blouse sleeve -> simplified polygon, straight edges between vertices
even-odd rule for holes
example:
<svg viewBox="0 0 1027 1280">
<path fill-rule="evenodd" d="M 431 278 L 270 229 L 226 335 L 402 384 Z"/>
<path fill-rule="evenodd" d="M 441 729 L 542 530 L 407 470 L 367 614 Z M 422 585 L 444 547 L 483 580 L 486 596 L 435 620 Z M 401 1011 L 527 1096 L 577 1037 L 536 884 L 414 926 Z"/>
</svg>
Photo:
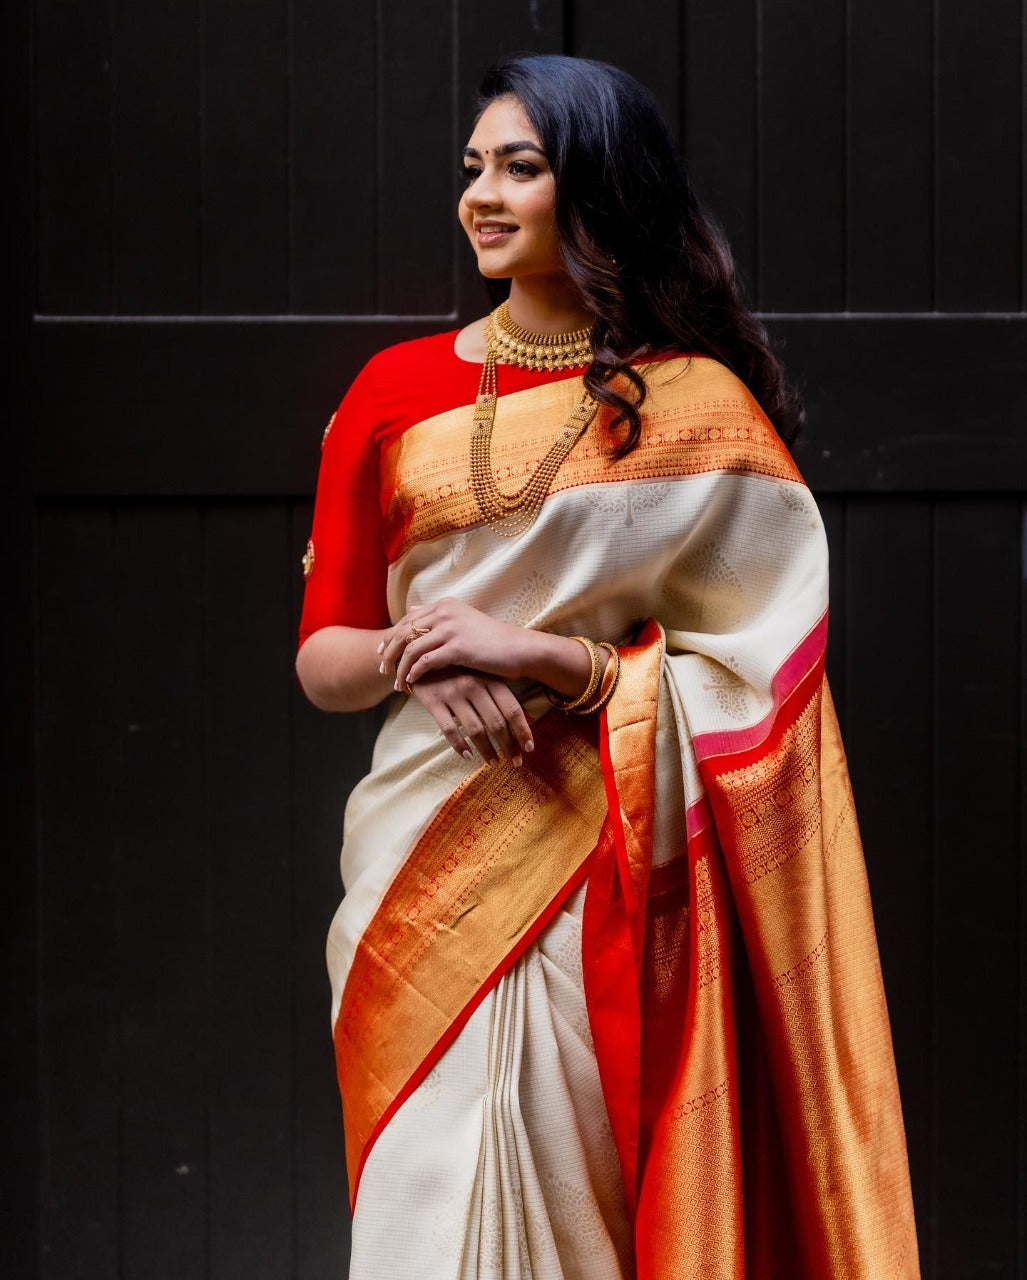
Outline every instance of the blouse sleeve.
<svg viewBox="0 0 1027 1280">
<path fill-rule="evenodd" d="M 299 634 L 300 646 L 315 631 L 333 624 L 372 629 L 389 625 L 386 593 L 387 565 L 383 542 L 379 490 L 379 449 L 374 430 L 373 362 L 362 369 L 333 416 L 325 433 L 311 532 L 304 559 L 306 582 Z"/>
</svg>

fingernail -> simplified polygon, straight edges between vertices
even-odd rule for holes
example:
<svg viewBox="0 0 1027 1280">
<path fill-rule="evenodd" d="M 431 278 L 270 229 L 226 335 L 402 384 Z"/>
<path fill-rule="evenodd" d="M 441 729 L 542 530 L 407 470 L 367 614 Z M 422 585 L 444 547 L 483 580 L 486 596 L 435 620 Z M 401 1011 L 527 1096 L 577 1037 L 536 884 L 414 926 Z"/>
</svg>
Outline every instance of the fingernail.
<svg viewBox="0 0 1027 1280">
<path fill-rule="evenodd" d="M 523 764 L 523 758 L 519 755 L 517 755 L 512 758 L 512 763 L 514 768 L 521 768 Z"/>
<path fill-rule="evenodd" d="M 386 672 L 386 666 L 384 662 L 382 662 L 379 667 L 380 673 L 385 674 Z"/>
<path fill-rule="evenodd" d="M 384 639 L 377 647 L 376 653 L 381 654 L 384 652 L 385 644 Z"/>
<path fill-rule="evenodd" d="M 473 759 L 473 753 L 468 749 L 466 749 L 461 753 L 464 759 L 469 760 Z"/>
<path fill-rule="evenodd" d="M 529 740 L 524 746 L 523 750 L 526 752 L 532 752 L 534 749 L 534 742 Z"/>
<path fill-rule="evenodd" d="M 394 684 L 394 690 L 398 692 L 403 692 L 402 687 L 400 681 L 396 680 Z"/>
</svg>

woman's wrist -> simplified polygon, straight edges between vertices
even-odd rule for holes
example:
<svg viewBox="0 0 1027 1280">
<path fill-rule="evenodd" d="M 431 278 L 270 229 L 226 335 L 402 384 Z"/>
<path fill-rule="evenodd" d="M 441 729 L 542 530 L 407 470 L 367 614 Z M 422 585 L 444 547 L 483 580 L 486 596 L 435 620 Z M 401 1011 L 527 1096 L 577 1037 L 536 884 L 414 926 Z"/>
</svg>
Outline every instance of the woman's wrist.
<svg viewBox="0 0 1027 1280">
<path fill-rule="evenodd" d="M 587 689 L 593 674 L 592 657 L 587 647 L 578 640 L 568 637 L 525 629 L 525 650 L 520 673 L 520 677 L 535 680 L 564 698 L 577 698 Z M 600 678 L 610 655 L 600 649 L 598 657 Z"/>
</svg>

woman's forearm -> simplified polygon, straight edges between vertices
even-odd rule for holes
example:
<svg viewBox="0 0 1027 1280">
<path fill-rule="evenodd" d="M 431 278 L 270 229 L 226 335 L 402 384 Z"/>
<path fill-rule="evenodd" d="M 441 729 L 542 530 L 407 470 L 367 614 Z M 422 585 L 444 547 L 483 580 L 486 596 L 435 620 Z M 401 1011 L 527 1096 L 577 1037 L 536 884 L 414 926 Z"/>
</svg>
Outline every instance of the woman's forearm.
<svg viewBox="0 0 1027 1280">
<path fill-rule="evenodd" d="M 380 672 L 380 658 L 376 650 L 385 631 L 360 629 L 341 626 L 329 626 L 314 632 L 302 645 L 296 658 L 296 673 L 305 694 L 316 707 L 326 711 L 347 712 L 364 710 L 377 704 L 393 691 L 394 676 Z"/>
</svg>

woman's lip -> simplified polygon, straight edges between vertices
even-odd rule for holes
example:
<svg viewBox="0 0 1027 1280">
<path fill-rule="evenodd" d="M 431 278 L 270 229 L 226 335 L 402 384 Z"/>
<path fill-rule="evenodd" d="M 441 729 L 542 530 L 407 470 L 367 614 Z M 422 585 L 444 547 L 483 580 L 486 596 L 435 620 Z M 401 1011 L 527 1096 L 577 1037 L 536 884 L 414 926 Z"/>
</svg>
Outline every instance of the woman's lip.
<svg viewBox="0 0 1027 1280">
<path fill-rule="evenodd" d="M 494 245 L 504 240 L 516 231 L 516 226 L 494 226 L 484 225 L 475 229 L 477 244 L 484 246 Z"/>
</svg>

